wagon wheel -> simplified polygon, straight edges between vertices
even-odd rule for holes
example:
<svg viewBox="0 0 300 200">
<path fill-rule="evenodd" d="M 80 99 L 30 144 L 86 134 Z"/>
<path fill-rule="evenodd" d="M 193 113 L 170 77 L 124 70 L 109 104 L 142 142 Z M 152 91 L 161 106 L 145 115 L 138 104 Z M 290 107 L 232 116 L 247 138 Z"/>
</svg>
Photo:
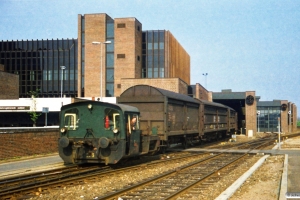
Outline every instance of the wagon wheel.
<svg viewBox="0 0 300 200">
<path fill-rule="evenodd" d="M 200 142 L 198 142 L 200 146 L 203 142 L 202 137 L 200 136 L 198 136 L 198 140 Z"/>
<path fill-rule="evenodd" d="M 182 145 L 184 149 L 187 149 L 188 148 L 188 144 L 186 138 L 183 138 L 182 141 Z"/>
</svg>

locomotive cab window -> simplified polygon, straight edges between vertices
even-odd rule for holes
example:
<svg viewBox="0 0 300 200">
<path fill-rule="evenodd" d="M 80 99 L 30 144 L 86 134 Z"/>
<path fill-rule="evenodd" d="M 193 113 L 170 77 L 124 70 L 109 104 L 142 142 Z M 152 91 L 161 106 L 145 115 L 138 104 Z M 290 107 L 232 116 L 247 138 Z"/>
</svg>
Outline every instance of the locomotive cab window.
<svg viewBox="0 0 300 200">
<path fill-rule="evenodd" d="M 79 120 L 78 113 L 78 109 L 70 109 L 65 112 L 64 119 L 64 127 L 65 127 L 69 130 L 76 130 L 78 127 Z"/>
<path fill-rule="evenodd" d="M 104 126 L 105 130 L 109 130 L 120 129 L 120 116 L 119 111 L 114 109 L 108 108 L 105 109 Z"/>
<path fill-rule="evenodd" d="M 136 114 L 128 114 L 127 118 L 129 123 L 127 123 L 128 128 L 127 126 L 127 128 L 131 134 L 132 130 L 139 130 L 139 116 Z"/>
</svg>

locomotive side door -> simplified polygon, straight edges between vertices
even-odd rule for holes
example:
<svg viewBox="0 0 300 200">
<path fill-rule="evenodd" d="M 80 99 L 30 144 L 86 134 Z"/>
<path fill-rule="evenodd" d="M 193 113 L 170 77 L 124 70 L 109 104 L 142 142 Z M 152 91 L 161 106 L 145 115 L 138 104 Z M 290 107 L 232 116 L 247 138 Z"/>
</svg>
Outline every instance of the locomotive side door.
<svg viewBox="0 0 300 200">
<path fill-rule="evenodd" d="M 125 113 L 126 123 L 126 129 L 127 133 L 126 142 L 127 143 L 126 148 L 126 154 L 131 156 L 138 155 L 139 155 L 140 144 L 140 140 L 141 132 L 139 128 L 139 118 L 138 114 L 131 113 L 127 113 L 126 115 Z"/>
</svg>

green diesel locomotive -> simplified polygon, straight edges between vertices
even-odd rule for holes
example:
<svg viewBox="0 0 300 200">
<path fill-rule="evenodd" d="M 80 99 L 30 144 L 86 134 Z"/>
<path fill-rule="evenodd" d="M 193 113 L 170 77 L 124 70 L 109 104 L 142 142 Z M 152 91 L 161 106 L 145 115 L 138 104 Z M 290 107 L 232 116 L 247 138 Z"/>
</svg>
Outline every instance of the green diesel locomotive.
<svg viewBox="0 0 300 200">
<path fill-rule="evenodd" d="M 119 104 L 113 104 L 96 101 L 80 101 L 82 102 L 73 103 L 68 105 L 62 106 L 60 114 L 60 127 L 59 150 L 59 154 L 65 163 L 74 163 L 78 164 L 89 163 L 96 163 L 115 164 L 124 158 L 132 157 L 158 151 L 159 141 L 159 137 L 156 135 L 149 135 L 141 136 L 139 120 L 139 110 L 136 108 L 131 106 Z"/>
</svg>

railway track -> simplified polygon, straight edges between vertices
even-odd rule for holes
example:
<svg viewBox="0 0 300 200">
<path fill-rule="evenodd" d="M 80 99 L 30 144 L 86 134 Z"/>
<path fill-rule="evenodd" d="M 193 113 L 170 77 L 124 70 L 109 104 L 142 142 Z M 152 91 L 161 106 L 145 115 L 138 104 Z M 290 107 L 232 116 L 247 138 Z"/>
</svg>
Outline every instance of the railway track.
<svg viewBox="0 0 300 200">
<path fill-rule="evenodd" d="M 86 168 L 75 167 L 71 168 L 61 169 L 55 171 L 41 172 L 27 176 L 19 176 L 15 178 L 0 180 L 0 199 L 29 198 L 36 195 L 36 192 L 43 193 L 47 193 L 49 188 L 62 188 L 67 185 L 72 185 L 81 184 L 84 182 L 97 182 L 110 176 L 110 174 L 121 174 L 128 170 L 137 171 L 142 168 L 154 168 L 162 162 L 172 162 L 176 163 L 181 162 L 186 162 L 186 166 L 178 168 L 170 172 L 165 172 L 165 177 L 173 177 L 179 174 L 180 180 L 191 179 L 191 182 L 185 181 L 183 185 L 191 185 L 187 188 L 182 188 L 176 185 L 176 183 L 171 184 L 173 189 L 177 187 L 176 191 L 182 190 L 181 195 L 184 193 L 188 194 L 187 189 L 199 184 L 202 192 L 206 186 L 212 185 L 213 180 L 218 180 L 218 173 L 223 170 L 228 171 L 239 165 L 233 163 L 243 162 L 244 161 L 239 161 L 250 157 L 246 153 L 242 155 L 227 153 L 220 153 L 213 155 L 210 153 L 194 154 L 196 153 L 174 153 L 175 157 L 174 159 L 169 158 L 165 160 L 156 160 L 140 165 L 128 167 L 120 166 L 116 168 L 94 166 Z M 137 192 L 142 193 L 144 190 L 147 194 L 152 192 L 148 189 L 134 189 L 142 186 L 131 186 L 124 190 L 118 190 L 119 194 L 108 194 L 113 197 L 105 196 L 100 198 L 109 198 L 114 199 L 115 196 L 125 195 L 124 197 L 128 198 Z M 254 149 L 261 148 L 269 142 L 266 138 L 260 140 L 237 144 L 235 148 Z M 143 185 L 148 184 L 146 188 L 148 188 L 150 183 L 157 183 L 161 186 L 169 184 L 162 182 L 163 183 L 156 182 L 159 180 L 149 180 L 143 182 Z M 173 198 L 174 194 L 168 193 L 168 195 L 161 195 L 167 198 Z M 163 190 L 168 190 L 169 185 Z M 191 162 L 194 166 L 188 166 Z M 174 181 L 181 182 L 174 178 Z M 168 157 L 173 157 L 170 153 Z M 193 188 L 190 192 L 194 193 Z M 209 169 L 209 171 L 205 171 L 205 169 Z M 134 192 L 127 193 L 132 190 Z M 194 177 L 197 177 L 195 181 Z M 165 178 L 159 178 L 162 180 Z M 200 180 L 197 183 L 196 180 Z"/>
<path fill-rule="evenodd" d="M 48 188 L 62 188 L 68 184 L 74 185 L 75 184 L 80 184 L 88 179 L 88 181 L 94 181 L 91 179 L 99 179 L 102 177 L 109 176 L 109 174 L 120 174 L 127 170 L 137 170 L 142 167 L 139 165 L 137 166 L 125 167 L 122 165 L 117 165 L 113 168 L 108 166 L 102 166 L 82 167 L 74 166 L 70 167 L 51 170 L 34 174 L 26 175 L 10 178 L 5 179 L 0 181 L 0 199 L 25 198 L 30 198 L 31 196 L 35 196 L 36 192 L 42 193 L 47 192 Z M 165 160 L 154 161 L 145 165 L 149 166 L 158 164 L 162 162 L 177 162 L 191 159 L 195 159 L 195 157 L 204 157 L 209 155 L 209 153 L 200 153 L 196 154 L 190 153 L 181 153 L 176 157 Z M 170 154 L 170 155 L 172 158 L 172 154 Z"/>
<path fill-rule="evenodd" d="M 36 192 L 42 188 L 47 189 L 47 187 L 76 180 L 80 177 L 84 177 L 93 176 L 99 172 L 103 173 L 107 171 L 112 170 L 107 166 L 80 167 L 76 166 L 69 167 L 61 168 L 36 173 L 31 173 L 33 174 L 9 178 L 0 181 L 0 199 L 10 199 L 16 196 L 25 196 L 28 194 Z"/>
<path fill-rule="evenodd" d="M 212 155 L 207 158 L 200 159 L 181 167 L 180 169 L 176 169 L 145 181 L 106 195 L 104 196 L 100 196 L 99 199 L 172 199 L 184 199 L 194 197 L 200 196 L 218 179 L 219 175 L 225 171 L 229 171 L 239 163 L 244 162 L 245 159 L 250 158 L 245 154 L 236 154 L 218 153 L 220 154 Z"/>
<path fill-rule="evenodd" d="M 234 169 L 239 167 L 246 160 L 252 158 L 248 154 L 248 152 L 254 149 L 259 149 L 269 145 L 274 142 L 274 138 L 262 138 L 262 139 L 253 141 L 245 142 L 233 145 L 230 145 L 231 149 L 237 148 L 238 149 L 250 149 L 247 153 L 242 154 L 218 153 L 208 158 L 201 159 L 180 168 L 145 181 L 106 195 L 104 196 L 100 196 L 99 199 L 127 199 L 125 200 L 134 199 L 200 199 L 206 196 L 210 191 L 210 187 L 213 187 L 220 178 L 220 174 L 229 173 Z"/>
<path fill-rule="evenodd" d="M 249 141 L 239 142 L 240 143 L 231 142 L 229 143 L 221 142 L 225 144 L 221 145 L 220 146 L 220 142 L 217 142 L 211 143 L 213 144 L 204 148 L 211 149 L 216 149 L 214 148 L 221 149 L 250 149 L 254 147 L 257 149 L 259 148 L 261 149 L 265 147 L 267 147 L 274 144 L 274 142 L 278 142 L 278 137 L 277 133 L 275 136 L 274 134 L 267 137 L 262 137 L 262 138 Z M 292 134 L 285 134 L 280 136 L 281 141 L 283 141 L 287 138 L 291 138 L 295 137 L 300 136 L 300 133 L 296 133 Z M 260 145 L 256 145 L 260 143 L 262 144 Z M 204 147 L 200 146 L 198 147 L 202 148 Z"/>
</svg>

